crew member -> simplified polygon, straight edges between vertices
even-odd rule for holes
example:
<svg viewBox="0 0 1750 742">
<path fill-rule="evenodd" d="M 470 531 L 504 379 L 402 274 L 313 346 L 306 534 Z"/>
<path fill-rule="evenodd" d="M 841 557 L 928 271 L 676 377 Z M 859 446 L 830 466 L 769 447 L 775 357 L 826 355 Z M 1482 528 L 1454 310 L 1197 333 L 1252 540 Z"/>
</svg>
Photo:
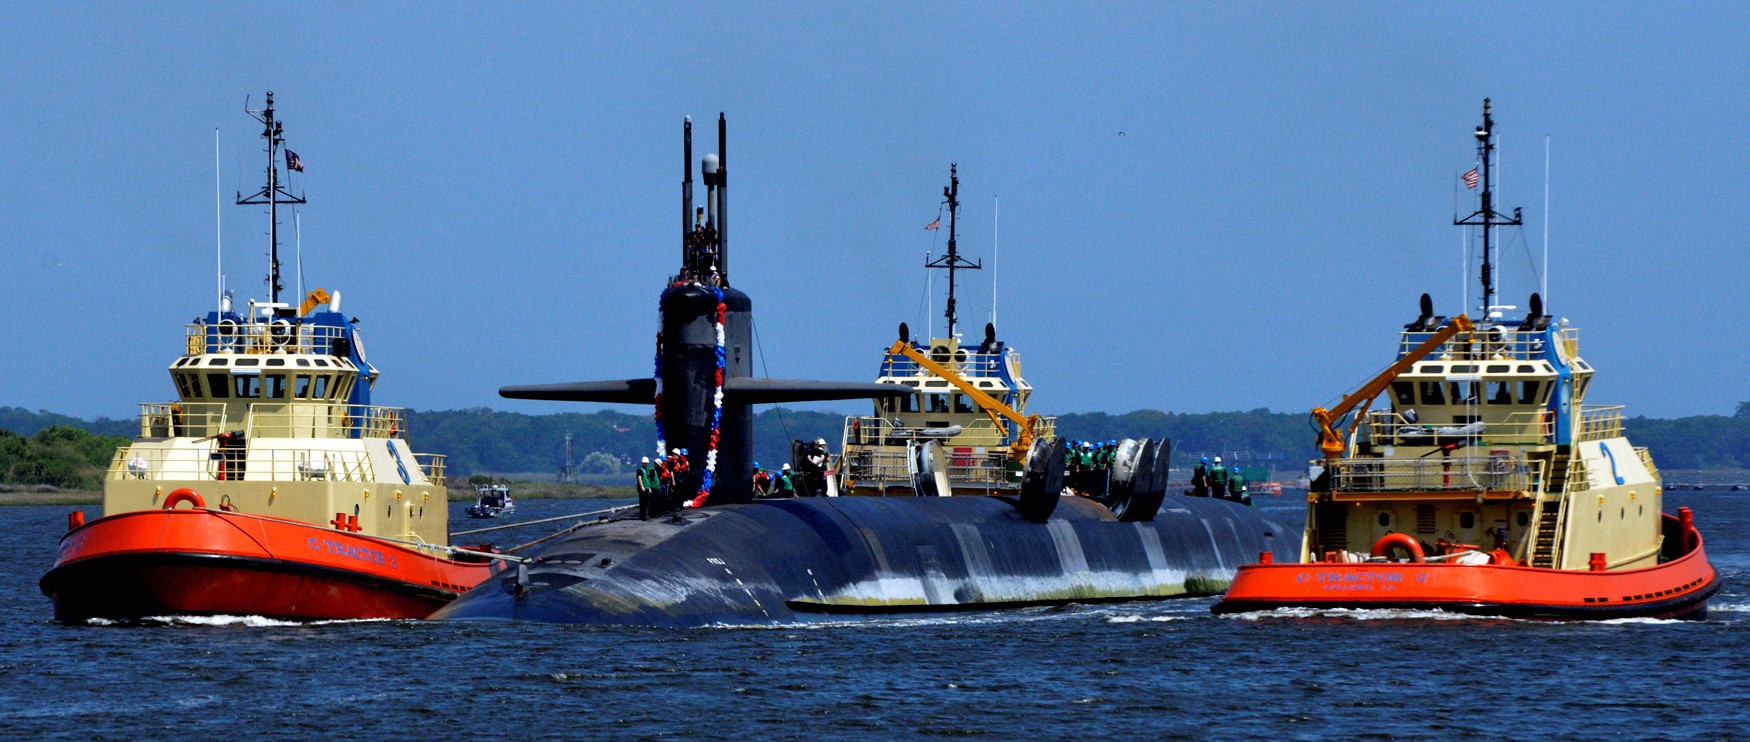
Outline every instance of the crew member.
<svg viewBox="0 0 1750 742">
<path fill-rule="evenodd" d="M 639 518 L 643 520 L 648 518 L 652 513 L 654 500 L 659 496 L 662 487 L 659 469 L 647 456 L 642 458 L 636 473 Z"/>
<path fill-rule="evenodd" d="M 757 461 L 752 464 L 754 472 L 752 478 L 753 494 L 755 498 L 767 498 L 771 493 L 772 477 L 761 468 Z"/>
<path fill-rule="evenodd" d="M 1215 456 L 1208 475 L 1208 484 L 1211 496 L 1225 498 L 1227 494 L 1229 473 L 1222 463 L 1221 457 Z"/>
<path fill-rule="evenodd" d="M 1246 492 L 1246 480 L 1240 468 L 1236 465 L 1232 469 L 1228 477 L 1228 499 L 1238 502 L 1247 502 L 1249 498 Z"/>
<path fill-rule="evenodd" d="M 1209 476 L 1210 459 L 1205 456 L 1200 459 L 1192 474 L 1191 480 L 1193 496 L 1202 497 L 1210 497 Z"/>
<path fill-rule="evenodd" d="M 784 464 L 774 484 L 774 497 L 785 498 L 795 497 L 797 493 L 790 464 Z"/>
</svg>

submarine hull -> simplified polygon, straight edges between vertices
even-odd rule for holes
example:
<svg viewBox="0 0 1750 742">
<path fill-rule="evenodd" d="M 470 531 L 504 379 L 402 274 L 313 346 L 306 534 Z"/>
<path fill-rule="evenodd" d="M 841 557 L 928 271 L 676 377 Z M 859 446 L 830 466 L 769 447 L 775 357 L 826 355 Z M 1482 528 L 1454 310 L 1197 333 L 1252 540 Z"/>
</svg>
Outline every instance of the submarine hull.
<svg viewBox="0 0 1750 742">
<path fill-rule="evenodd" d="M 584 528 L 548 546 L 517 576 L 515 569 L 482 584 L 433 615 L 433 619 L 502 619 L 540 622 L 672 626 L 787 624 L 873 615 L 992 609 L 1017 606 L 1143 600 L 1217 594 L 1226 589 L 1239 567 L 1270 551 L 1278 562 L 1293 561 L 1299 548 L 1289 529 L 1247 506 L 1206 498 L 1170 496 L 1152 522 L 1119 522 L 1102 504 L 1065 496 L 1047 523 L 1027 522 L 1011 498 L 974 496 L 945 498 L 810 498 L 754 502 L 688 511 L 673 518 L 616 520 Z"/>
</svg>

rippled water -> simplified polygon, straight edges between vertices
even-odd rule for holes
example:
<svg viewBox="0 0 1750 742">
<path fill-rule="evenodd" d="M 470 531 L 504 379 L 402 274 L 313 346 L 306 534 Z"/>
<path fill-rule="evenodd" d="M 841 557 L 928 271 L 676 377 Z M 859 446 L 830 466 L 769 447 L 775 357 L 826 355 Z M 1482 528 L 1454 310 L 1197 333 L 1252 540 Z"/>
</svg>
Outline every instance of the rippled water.
<svg viewBox="0 0 1750 742">
<path fill-rule="evenodd" d="M 1599 623 L 1551 623 L 1462 617 L 1438 612 L 1336 611 L 1209 616 L 1207 599 L 877 620 L 788 628 L 639 629 L 382 621 L 292 624 L 247 617 L 166 620 L 139 625 L 59 625 L 36 587 L 64 527 L 64 507 L 3 507 L 23 569 L 0 583 L 0 737 L 208 737 L 234 732 L 387 736 L 782 738 L 930 736 L 1137 738 L 1430 736 L 1699 738 L 1744 736 L 1750 678 L 1750 494 L 1671 493 L 1667 506 L 1692 505 L 1726 583 L 1705 623 L 1637 620 Z M 592 509 L 594 502 L 525 501 L 516 516 L 527 519 Z M 1293 513 L 1293 497 L 1263 503 Z"/>
</svg>

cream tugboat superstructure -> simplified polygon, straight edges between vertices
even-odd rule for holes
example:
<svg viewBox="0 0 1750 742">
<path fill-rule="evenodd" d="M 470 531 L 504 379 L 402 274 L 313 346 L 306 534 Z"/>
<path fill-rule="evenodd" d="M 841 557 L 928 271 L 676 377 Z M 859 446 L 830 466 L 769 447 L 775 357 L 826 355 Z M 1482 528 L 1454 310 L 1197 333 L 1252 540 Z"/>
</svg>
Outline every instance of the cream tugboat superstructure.
<svg viewBox="0 0 1750 742">
<path fill-rule="evenodd" d="M 1540 295 L 1532 294 L 1523 317 L 1509 320 L 1495 303 L 1491 229 L 1521 223 L 1494 211 L 1491 176 L 1494 125 L 1485 99 L 1483 124 L 1476 131 L 1481 186 L 1479 210 L 1454 223 L 1482 228 L 1482 322 L 1436 316 L 1431 299 L 1423 294 L 1420 314 L 1400 335 L 1395 363 L 1333 407 L 1313 411 L 1322 458 L 1313 463 L 1300 565 L 1260 563 L 1243 567 L 1215 612 L 1228 613 L 1288 607 L 1337 608 L 1434 608 L 1469 613 L 1540 618 L 1705 617 L 1706 601 L 1719 586 L 1688 508 L 1663 513 L 1660 475 L 1647 449 L 1635 446 L 1624 436 L 1622 407 L 1584 404 L 1595 371 L 1580 354 L 1578 329 L 1545 313 Z M 1370 409 L 1382 394 L 1387 408 Z"/>
<path fill-rule="evenodd" d="M 949 221 L 947 247 L 943 256 L 927 262 L 926 269 L 944 269 L 947 273 L 946 336 L 914 341 L 905 323 L 900 325 L 899 338 L 885 353 L 876 382 L 911 387 L 913 394 L 875 399 L 873 414 L 845 418 L 836 489 L 847 495 L 980 494 L 1015 494 L 1021 486 L 1024 465 L 1034 441 L 1049 443 L 1055 436 L 1055 418 L 1025 413 L 1033 388 L 1021 375 L 1020 351 L 997 339 L 994 325 L 986 324 L 982 341 L 974 345 L 964 344 L 958 332 L 956 285 L 959 270 L 977 270 L 983 266 L 961 256 L 957 247 L 958 168 L 951 168 L 950 182 L 943 192 Z"/>
<path fill-rule="evenodd" d="M 60 620 L 202 614 L 259 615 L 299 619 L 424 617 L 493 573 L 490 558 L 448 547 L 448 501 L 442 456 L 412 451 L 403 410 L 371 404 L 378 370 L 367 362 L 356 321 L 341 313 L 340 294 L 315 289 L 299 304 L 281 303 L 277 205 L 305 203 L 286 189 L 279 171 L 281 151 L 290 171 L 303 166 L 284 146 L 270 92 L 264 109 L 250 112 L 264 127 L 268 159 L 266 187 L 236 203 L 267 206 L 270 214 L 269 300 L 235 307 L 227 293 L 218 306 L 186 329 L 179 357 L 168 367 L 179 401 L 142 405 L 139 436 L 117 451 L 104 483 L 103 516 L 86 524 L 80 511 L 72 514 L 54 568 L 40 581 Z"/>
</svg>

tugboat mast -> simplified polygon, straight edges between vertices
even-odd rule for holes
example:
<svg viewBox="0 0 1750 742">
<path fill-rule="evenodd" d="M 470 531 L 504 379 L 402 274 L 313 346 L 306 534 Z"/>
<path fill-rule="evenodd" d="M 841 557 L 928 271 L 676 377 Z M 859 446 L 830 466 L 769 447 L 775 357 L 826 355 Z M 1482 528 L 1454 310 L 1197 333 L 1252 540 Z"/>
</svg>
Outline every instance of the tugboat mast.
<svg viewBox="0 0 1750 742">
<path fill-rule="evenodd" d="M 1482 290 L 1481 318 L 1490 319 L 1494 310 L 1495 280 L 1492 268 L 1492 228 L 1498 226 L 1522 226 L 1521 209 L 1515 207 L 1513 215 L 1510 219 L 1494 210 L 1493 205 L 1491 159 L 1494 148 L 1490 98 L 1483 101 L 1483 123 L 1475 132 L 1478 143 L 1478 155 L 1481 180 L 1480 208 L 1467 217 L 1453 220 L 1456 226 L 1482 226 L 1482 259 L 1480 275 Z"/>
<path fill-rule="evenodd" d="M 959 203 L 957 197 L 958 184 L 957 171 L 957 163 L 951 163 L 951 184 L 943 189 L 949 212 L 949 237 L 945 255 L 933 261 L 926 263 L 926 268 L 939 268 L 948 270 L 948 293 L 945 316 L 947 320 L 947 337 L 954 337 L 957 324 L 956 309 L 956 271 L 961 270 L 977 270 L 982 268 L 981 262 L 969 261 L 960 257 L 957 251 L 956 236 L 956 220 Z"/>
<path fill-rule="evenodd" d="M 303 196 L 294 196 L 284 189 L 278 171 L 278 153 L 284 147 L 283 124 L 274 118 L 273 92 L 267 91 L 265 108 L 259 111 L 246 109 L 247 113 L 264 125 L 263 136 L 267 141 L 267 182 L 262 190 L 246 198 L 239 191 L 236 205 L 270 205 L 270 303 L 279 304 L 279 294 L 283 288 L 280 276 L 280 263 L 278 259 L 277 208 L 279 204 L 306 204 Z M 292 167 L 288 153 L 288 168 Z"/>
</svg>

